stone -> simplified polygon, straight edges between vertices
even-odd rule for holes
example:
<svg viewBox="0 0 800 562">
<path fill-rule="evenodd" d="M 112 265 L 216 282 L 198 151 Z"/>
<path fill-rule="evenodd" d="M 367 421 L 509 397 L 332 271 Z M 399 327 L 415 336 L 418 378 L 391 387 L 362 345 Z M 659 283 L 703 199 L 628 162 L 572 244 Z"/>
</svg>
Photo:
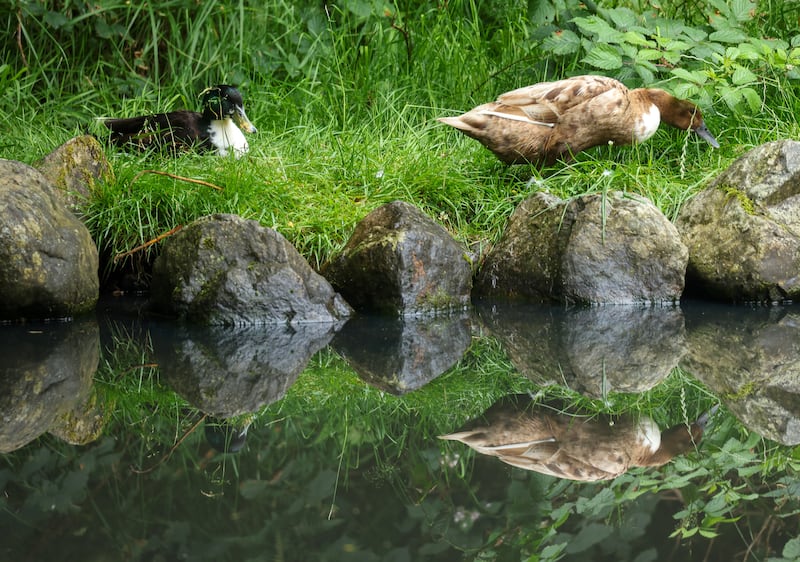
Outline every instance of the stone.
<svg viewBox="0 0 800 562">
<path fill-rule="evenodd" d="M 76 214 L 81 215 L 84 207 L 91 200 L 95 185 L 99 181 L 114 181 L 114 175 L 110 165 L 107 160 L 102 146 L 94 136 L 84 135 L 71 139 L 37 162 L 34 165 L 50 183 L 59 188 L 63 200 L 67 207 Z"/>
<path fill-rule="evenodd" d="M 352 309 L 308 263 L 282 235 L 251 220 L 246 220 L 235 215 L 217 214 L 198 219 L 166 240 L 162 251 L 154 263 L 151 287 L 151 301 L 153 310 L 204 325 L 297 324 L 312 322 L 339 322 L 350 316 Z"/>
<path fill-rule="evenodd" d="M 471 267 L 464 247 L 454 240 L 446 230 L 414 206 L 401 201 L 394 201 L 373 211 L 360 222 L 343 250 L 322 268 L 322 273 L 356 310 L 398 316 L 426 315 L 465 309 L 469 306 L 472 283 Z"/>
<path fill-rule="evenodd" d="M 615 192 L 606 194 L 590 194 L 565 201 L 548 194 L 538 193 L 521 204 L 513 214 L 501 239 L 488 254 L 476 277 L 475 296 L 481 298 L 535 302 L 552 302 L 596 304 L 673 303 L 680 299 L 683 289 L 688 252 L 671 222 L 648 199 Z"/>
<path fill-rule="evenodd" d="M 22 163 L 0 159 L 0 264 L 0 318 L 10 319 L 70 317 L 92 310 L 99 296 L 98 251 L 88 230 L 63 204 L 57 190 L 35 169 Z"/>
<path fill-rule="evenodd" d="M 689 251 L 689 263 L 687 269 L 687 290 L 693 294 L 714 299 L 738 301 L 769 301 L 796 300 L 800 298 L 800 142 L 786 140 L 767 143 L 752 150 L 737 160 L 707 187 L 684 205 L 675 223 Z"/>
<path fill-rule="evenodd" d="M 100 330 L 95 318 L 83 317 L 72 322 L 53 322 L 29 324 L 25 327 L 9 326 L 0 339 L 0 408 L 0 453 L 7 453 L 22 447 L 47 431 L 66 436 L 71 432 L 64 427 L 65 416 L 88 403 L 92 392 L 92 385 L 100 360 Z"/>
</svg>

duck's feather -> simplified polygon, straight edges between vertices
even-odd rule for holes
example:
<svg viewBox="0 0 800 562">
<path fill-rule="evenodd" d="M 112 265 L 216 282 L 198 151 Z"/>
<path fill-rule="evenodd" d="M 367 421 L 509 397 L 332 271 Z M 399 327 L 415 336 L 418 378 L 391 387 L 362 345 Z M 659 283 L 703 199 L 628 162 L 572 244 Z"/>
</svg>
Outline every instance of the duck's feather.
<svg viewBox="0 0 800 562">
<path fill-rule="evenodd" d="M 106 119 L 102 122 L 111 132 L 111 140 L 118 145 L 133 144 L 140 148 L 159 147 L 194 147 L 202 150 L 211 148 L 211 144 L 208 139 L 208 124 L 204 122 L 201 113 L 185 110 L 179 110 L 174 112 L 119 119 Z"/>
<path fill-rule="evenodd" d="M 533 120 L 556 124 L 563 114 L 589 101 L 595 100 L 601 96 L 605 103 L 614 103 L 616 99 L 624 99 L 629 90 L 618 81 L 600 76 L 579 76 L 552 82 L 535 84 L 508 92 L 499 96 L 497 100 L 498 110 L 510 113 L 522 113 Z"/>
</svg>

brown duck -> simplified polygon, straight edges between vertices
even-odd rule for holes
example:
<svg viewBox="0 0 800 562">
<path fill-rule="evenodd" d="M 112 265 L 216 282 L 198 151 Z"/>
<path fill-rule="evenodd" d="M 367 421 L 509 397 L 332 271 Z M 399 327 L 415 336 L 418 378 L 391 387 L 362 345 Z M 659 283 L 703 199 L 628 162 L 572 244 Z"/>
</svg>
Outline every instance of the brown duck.
<svg viewBox="0 0 800 562">
<path fill-rule="evenodd" d="M 549 165 L 560 159 L 568 161 L 574 154 L 595 146 L 611 143 L 624 145 L 646 141 L 655 133 L 662 121 L 674 127 L 685 130 L 691 129 L 715 148 L 720 146 L 705 126 L 700 110 L 691 102 L 678 99 L 662 89 L 642 88 L 630 90 L 619 81 L 601 76 L 587 75 L 523 87 L 501 95 L 497 101 L 481 105 L 459 116 L 438 119 L 480 142 L 506 164 L 532 163 L 538 165 Z"/>
<path fill-rule="evenodd" d="M 680 424 L 661 432 L 657 425 L 645 415 L 636 419 L 629 416 L 614 417 L 604 416 L 583 417 L 572 415 L 552 406 L 534 405 L 528 396 L 511 396 L 496 403 L 480 418 L 470 423 L 462 431 L 440 436 L 441 439 L 460 441 L 481 453 L 493 456 L 510 465 L 520 468 L 571 480 L 586 481 L 610 480 L 626 472 L 632 466 L 661 466 L 674 457 L 690 450 L 700 441 L 709 417 L 717 408 L 712 409 L 690 425 Z"/>
</svg>

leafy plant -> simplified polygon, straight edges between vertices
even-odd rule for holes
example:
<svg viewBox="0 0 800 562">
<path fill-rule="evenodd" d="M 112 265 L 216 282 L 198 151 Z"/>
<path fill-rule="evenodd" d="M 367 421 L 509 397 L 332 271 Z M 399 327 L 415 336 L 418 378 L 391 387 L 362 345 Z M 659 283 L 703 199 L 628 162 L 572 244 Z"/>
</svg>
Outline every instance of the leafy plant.
<svg viewBox="0 0 800 562">
<path fill-rule="evenodd" d="M 637 13 L 627 7 L 599 8 L 574 16 L 543 38 L 539 49 L 552 56 L 580 58 L 581 65 L 610 73 L 629 84 L 650 86 L 661 80 L 677 97 L 698 99 L 701 105 L 708 107 L 717 99 L 722 99 L 730 110 L 738 115 L 753 114 L 761 109 L 766 91 L 800 78 L 797 67 L 800 62 L 800 34 L 788 40 L 761 37 L 759 33 L 757 4 L 750 0 L 735 0 L 731 2 L 711 0 L 705 13 L 707 24 L 694 26 L 665 16 L 657 7 Z"/>
</svg>

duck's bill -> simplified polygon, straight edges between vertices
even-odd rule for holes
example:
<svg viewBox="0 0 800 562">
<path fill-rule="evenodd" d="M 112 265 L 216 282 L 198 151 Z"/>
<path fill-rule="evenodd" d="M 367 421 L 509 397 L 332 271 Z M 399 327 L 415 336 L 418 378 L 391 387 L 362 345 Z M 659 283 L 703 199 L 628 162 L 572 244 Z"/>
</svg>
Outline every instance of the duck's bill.
<svg viewBox="0 0 800 562">
<path fill-rule="evenodd" d="M 232 117 L 234 121 L 244 132 L 249 133 L 256 133 L 257 129 L 247 117 L 243 108 L 237 107 Z"/>
<path fill-rule="evenodd" d="M 703 124 L 694 130 L 699 136 L 708 142 L 711 146 L 715 148 L 719 148 L 720 146 L 718 142 L 710 132 L 704 124 Z"/>
</svg>

